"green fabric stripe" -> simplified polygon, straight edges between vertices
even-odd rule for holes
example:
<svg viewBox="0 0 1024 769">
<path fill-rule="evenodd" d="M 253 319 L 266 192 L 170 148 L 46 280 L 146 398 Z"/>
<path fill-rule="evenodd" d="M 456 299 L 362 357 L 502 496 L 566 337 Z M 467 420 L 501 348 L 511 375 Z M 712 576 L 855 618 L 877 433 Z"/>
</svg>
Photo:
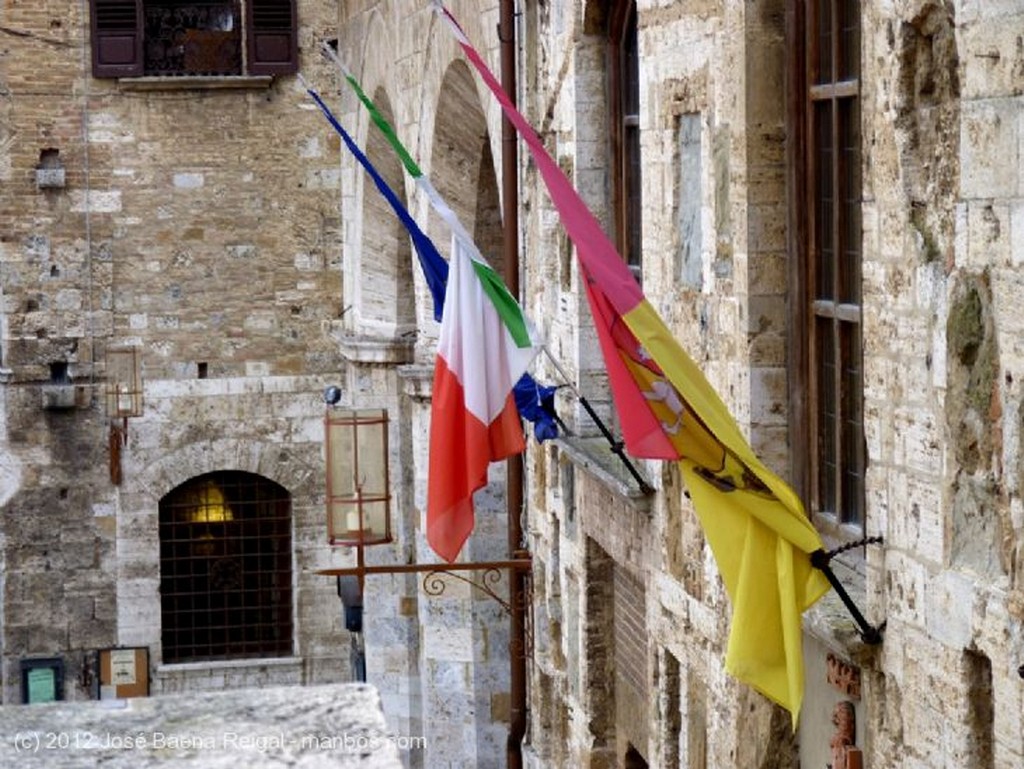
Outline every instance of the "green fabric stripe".
<svg viewBox="0 0 1024 769">
<path fill-rule="evenodd" d="M 518 348 L 526 348 L 533 345 L 520 306 L 512 296 L 501 279 L 489 266 L 474 259 L 472 263 L 476 274 L 482 285 L 484 290 L 494 305 L 502 321 L 508 329 Z"/>
<path fill-rule="evenodd" d="M 368 110 L 372 119 L 398 154 L 407 170 L 415 179 L 422 176 L 421 170 L 402 144 L 391 126 L 365 94 L 356 80 L 351 76 L 346 76 L 346 79 L 355 91 L 358 97 Z"/>
</svg>

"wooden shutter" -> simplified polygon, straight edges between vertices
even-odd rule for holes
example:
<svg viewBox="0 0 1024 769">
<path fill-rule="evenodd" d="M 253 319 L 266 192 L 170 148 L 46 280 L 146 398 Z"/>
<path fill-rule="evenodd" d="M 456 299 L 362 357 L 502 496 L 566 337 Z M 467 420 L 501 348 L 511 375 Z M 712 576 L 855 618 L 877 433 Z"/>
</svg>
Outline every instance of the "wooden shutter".
<svg viewBox="0 0 1024 769">
<path fill-rule="evenodd" d="M 294 73 L 298 70 L 296 0 L 248 0 L 246 8 L 248 75 L 273 75 Z"/>
<path fill-rule="evenodd" d="M 93 75 L 98 78 L 138 76 L 143 74 L 143 49 L 142 0 L 92 0 L 91 7 Z"/>
</svg>

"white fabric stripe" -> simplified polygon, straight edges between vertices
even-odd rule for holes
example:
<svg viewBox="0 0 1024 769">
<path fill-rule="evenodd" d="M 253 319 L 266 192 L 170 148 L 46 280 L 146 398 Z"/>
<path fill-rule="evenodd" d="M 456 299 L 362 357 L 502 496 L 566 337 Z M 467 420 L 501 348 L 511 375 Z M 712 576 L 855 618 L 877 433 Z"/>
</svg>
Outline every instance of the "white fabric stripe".
<svg viewBox="0 0 1024 769">
<path fill-rule="evenodd" d="M 442 0 L 432 0 L 431 3 L 434 9 L 435 13 L 439 14 L 442 18 L 449 26 L 458 41 L 469 46 L 469 41 L 456 24 L 452 21 L 444 7 Z"/>
<path fill-rule="evenodd" d="M 527 369 L 538 351 L 536 347 L 518 348 L 481 285 L 473 269 L 470 255 L 459 238 L 453 236 L 452 255 L 450 262 L 444 314 L 442 319 L 437 353 L 446 361 L 450 371 L 463 385 L 467 410 L 488 426 L 500 413 L 514 385 Z"/>
<path fill-rule="evenodd" d="M 454 212 L 433 186 L 426 174 L 416 178 L 417 185 L 425 192 L 432 207 L 449 227 L 453 235 L 453 256 L 455 243 L 460 243 L 467 254 L 470 258 L 485 265 L 491 266 L 479 249 Z M 531 320 L 520 307 L 520 312 L 531 340 L 535 347 L 543 346 L 539 343 L 539 335 Z"/>
</svg>

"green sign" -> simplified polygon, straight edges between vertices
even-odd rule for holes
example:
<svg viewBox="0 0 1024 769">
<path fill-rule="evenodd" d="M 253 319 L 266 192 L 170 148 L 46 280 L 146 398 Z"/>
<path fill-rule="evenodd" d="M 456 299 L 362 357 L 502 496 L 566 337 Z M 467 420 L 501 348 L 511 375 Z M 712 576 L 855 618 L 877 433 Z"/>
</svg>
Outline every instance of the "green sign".
<svg viewBox="0 0 1024 769">
<path fill-rule="evenodd" d="M 48 666 L 26 670 L 28 685 L 28 703 L 56 702 L 56 671 Z"/>
</svg>

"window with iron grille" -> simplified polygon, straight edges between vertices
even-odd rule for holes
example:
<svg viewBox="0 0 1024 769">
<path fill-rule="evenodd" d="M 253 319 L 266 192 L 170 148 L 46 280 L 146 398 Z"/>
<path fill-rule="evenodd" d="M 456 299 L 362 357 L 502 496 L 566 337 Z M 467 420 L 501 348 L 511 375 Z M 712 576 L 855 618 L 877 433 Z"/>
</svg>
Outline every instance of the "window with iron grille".
<svg viewBox="0 0 1024 769">
<path fill-rule="evenodd" d="M 617 247 L 636 277 L 640 278 L 641 254 L 641 165 L 639 103 L 640 91 L 637 11 L 635 0 L 617 0 L 612 7 L 608 25 L 609 41 L 609 103 L 613 174 L 613 194 Z"/>
<path fill-rule="evenodd" d="M 294 73 L 297 69 L 296 0 L 91 0 L 93 71 L 95 77 L 268 75 Z"/>
<path fill-rule="evenodd" d="M 194 478 L 170 492 L 159 504 L 162 638 L 164 663 L 290 655 L 293 651 L 291 521 L 290 496 L 284 488 L 266 478 L 242 472 L 217 472 Z"/>
<path fill-rule="evenodd" d="M 863 527 L 865 458 L 863 416 L 861 272 L 862 253 L 861 220 L 860 4 L 856 0 L 807 0 L 804 38 L 807 60 L 807 173 L 808 215 L 804 284 L 806 288 L 808 419 L 811 436 L 811 496 L 813 510 L 833 516 L 838 523 Z"/>
</svg>

